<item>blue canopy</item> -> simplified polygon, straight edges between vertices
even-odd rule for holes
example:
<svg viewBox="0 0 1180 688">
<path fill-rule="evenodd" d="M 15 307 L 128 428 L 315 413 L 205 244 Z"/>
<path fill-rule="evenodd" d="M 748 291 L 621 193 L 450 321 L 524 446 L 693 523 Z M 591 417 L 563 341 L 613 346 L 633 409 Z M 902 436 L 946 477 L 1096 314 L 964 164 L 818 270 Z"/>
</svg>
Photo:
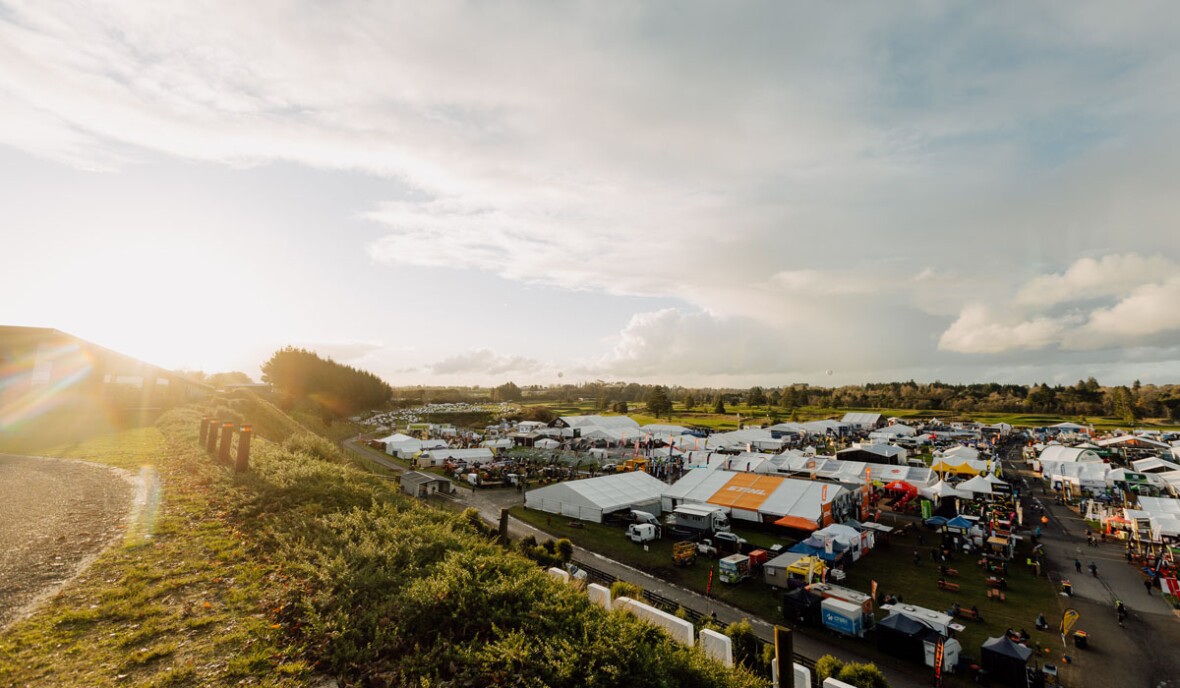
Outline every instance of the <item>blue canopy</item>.
<svg viewBox="0 0 1180 688">
<path fill-rule="evenodd" d="M 930 518 L 925 520 L 924 523 L 929 526 L 938 527 L 946 525 L 949 520 L 942 516 L 934 516 Z"/>
<path fill-rule="evenodd" d="M 815 556 L 826 562 L 834 562 L 841 558 L 846 547 L 837 542 L 833 542 L 833 553 L 829 554 L 826 552 L 823 541 L 816 538 L 809 538 L 808 540 L 802 541 L 791 547 L 788 551 L 794 553 L 799 553 L 811 556 Z M 817 542 L 818 546 L 811 544 L 813 541 Z"/>
<path fill-rule="evenodd" d="M 974 526 L 973 522 L 961 516 L 956 516 L 956 517 L 946 522 L 945 525 L 948 529 L 964 530 L 968 530 Z"/>
</svg>

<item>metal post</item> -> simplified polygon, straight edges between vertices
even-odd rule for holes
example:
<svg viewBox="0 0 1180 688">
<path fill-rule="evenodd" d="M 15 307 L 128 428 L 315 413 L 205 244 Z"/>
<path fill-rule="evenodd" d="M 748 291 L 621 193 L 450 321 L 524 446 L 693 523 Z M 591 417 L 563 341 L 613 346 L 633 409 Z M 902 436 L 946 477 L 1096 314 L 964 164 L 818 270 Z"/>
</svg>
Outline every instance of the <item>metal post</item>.
<svg viewBox="0 0 1180 688">
<path fill-rule="evenodd" d="M 776 625 L 774 629 L 775 659 L 777 668 L 778 688 L 794 688 L 793 630 Z"/>
<path fill-rule="evenodd" d="M 232 437 L 236 424 L 232 422 L 226 422 L 222 424 L 220 444 L 218 456 L 219 461 L 228 463 L 230 459 L 230 454 Z"/>
<path fill-rule="evenodd" d="M 252 431 L 252 426 L 249 424 L 243 424 L 240 430 L 238 442 L 238 448 L 235 467 L 236 472 L 246 472 L 249 468 L 249 454 Z"/>
<path fill-rule="evenodd" d="M 207 452 L 212 453 L 216 450 L 217 444 L 217 429 L 220 423 L 219 419 L 213 418 L 209 420 L 208 431 L 206 442 L 206 448 Z"/>
<path fill-rule="evenodd" d="M 206 415 L 202 417 L 200 426 L 199 443 L 203 445 L 207 442 L 207 435 L 210 417 Z"/>
</svg>

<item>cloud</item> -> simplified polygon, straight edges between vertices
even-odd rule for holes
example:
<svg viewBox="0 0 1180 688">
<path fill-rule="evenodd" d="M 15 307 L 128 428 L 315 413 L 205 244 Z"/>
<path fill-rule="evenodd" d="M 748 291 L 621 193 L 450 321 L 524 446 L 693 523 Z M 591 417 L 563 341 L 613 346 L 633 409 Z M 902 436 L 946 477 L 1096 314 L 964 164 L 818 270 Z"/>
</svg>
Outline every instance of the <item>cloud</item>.
<svg viewBox="0 0 1180 688">
<path fill-rule="evenodd" d="M 1180 331 L 1180 274 L 1176 274 L 1164 281 L 1141 286 L 1112 306 L 1092 311 L 1083 327 L 1069 333 L 1062 344 L 1067 348 L 1086 350 L 1139 345 L 1175 345 Z"/>
<path fill-rule="evenodd" d="M 1098 258 L 1084 257 L 1072 264 L 1064 273 L 1040 276 L 1032 280 L 1017 293 L 1015 300 L 1018 305 L 1051 306 L 1057 304 L 1125 294 L 1136 287 L 1158 281 L 1177 272 L 1177 265 L 1166 257 L 1160 256 L 1143 257 L 1133 253 L 1125 255 L 1111 254 Z"/>
<path fill-rule="evenodd" d="M 1159 310 L 1180 250 L 1173 224 L 1180 98 L 1166 88 L 1180 63 L 1175 21 L 1167 5 L 1116 7 L 1100 2 L 1015 10 L 1001 6 L 817 7 L 767 3 L 740 13 L 707 3 L 620 6 L 535 3 L 488 5 L 441 0 L 414 6 L 376 3 L 12 4 L 0 16 L 0 143 L 81 168 L 111 171 L 163 155 L 240 167 L 288 160 L 318 168 L 358 170 L 389 181 L 387 200 L 340 213 L 367 218 L 378 235 L 361 239 L 376 264 L 483 271 L 526 284 L 677 301 L 678 310 L 637 314 L 615 339 L 605 369 L 656 375 L 660 368 L 717 373 L 910 365 L 939 352 L 985 355 L 1157 342 L 1175 328 Z M 540 364 L 490 352 L 459 355 L 429 367 L 434 372 Z"/>
<path fill-rule="evenodd" d="M 518 356 L 501 355 L 487 349 L 478 349 L 448 357 L 429 366 L 430 371 L 435 375 L 475 375 L 536 374 L 546 369 L 545 365 L 534 359 Z"/>
<path fill-rule="evenodd" d="M 1059 342 L 1067 326 L 1063 321 L 1044 317 L 1022 322 L 1005 322 L 984 305 L 970 305 L 963 310 L 959 318 L 946 329 L 939 338 L 939 348 L 945 351 L 976 354 L 993 354 L 1016 350 L 1029 350 L 1042 349 Z"/>
</svg>

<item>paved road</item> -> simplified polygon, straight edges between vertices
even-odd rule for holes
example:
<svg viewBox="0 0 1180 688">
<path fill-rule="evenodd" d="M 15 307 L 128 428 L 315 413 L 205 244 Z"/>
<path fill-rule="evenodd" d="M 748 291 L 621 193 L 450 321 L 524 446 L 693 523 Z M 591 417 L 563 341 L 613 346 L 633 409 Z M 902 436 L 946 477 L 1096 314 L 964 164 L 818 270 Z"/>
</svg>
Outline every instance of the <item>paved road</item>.
<svg viewBox="0 0 1180 688">
<path fill-rule="evenodd" d="M 108 467 L 78 461 L 0 454 L 0 628 L 18 618 L 80 571 L 122 531 L 132 504 L 132 486 L 122 473 Z"/>
<path fill-rule="evenodd" d="M 1066 650 L 1059 644 L 1052 648 L 1053 661 L 1057 662 L 1064 652 L 1073 658 L 1075 664 L 1061 667 L 1065 686 L 1121 686 L 1127 688 L 1164 688 L 1180 686 L 1180 654 L 1174 650 L 1180 646 L 1180 623 L 1158 591 L 1149 596 L 1143 586 L 1143 576 L 1125 560 L 1123 547 L 1113 542 L 1092 547 L 1087 545 L 1085 535 L 1087 525 L 1075 510 L 1056 504 L 1052 495 L 1041 495 L 1038 487 L 1033 496 L 1041 501 L 1050 520 L 1042 537 L 1048 561 L 1048 574 L 1055 582 L 1065 577 L 1073 584 L 1073 597 L 1059 596 L 1057 610 L 1044 610 L 1051 623 L 1056 623 L 1065 607 L 1075 608 L 1080 615 L 1076 628 L 1086 631 L 1090 637 L 1089 649 L 1079 650 L 1071 643 Z M 1114 607 L 1115 599 L 1121 599 L 1131 612 L 1125 628 L 1119 628 Z M 1015 461 L 1005 461 L 1006 475 L 1021 474 L 1032 483 L 1034 477 Z M 1097 565 L 1099 576 L 1095 579 L 1087 570 L 1091 560 Z M 1074 568 L 1075 558 L 1081 561 L 1084 570 L 1079 575 Z"/>
<path fill-rule="evenodd" d="M 620 579 L 637 584 L 642 588 L 673 600 L 684 607 L 705 613 L 715 611 L 719 621 L 727 624 L 748 618 L 756 633 L 763 639 L 769 641 L 773 639 L 773 625 L 745 611 L 673 584 L 594 552 L 575 546 L 575 559 Z M 493 523 L 499 523 L 501 509 L 522 503 L 519 492 L 508 490 L 480 490 L 460 488 L 457 501 L 477 508 L 485 519 Z M 833 654 L 846 661 L 875 662 L 873 658 L 853 653 L 842 647 L 831 646 L 819 640 L 796 633 L 794 637 L 795 652 L 814 660 L 826 654 Z M 906 688 L 931 685 L 932 676 L 928 668 L 915 665 L 912 672 L 879 665 L 893 688 Z M 552 536 L 515 518 L 509 518 L 509 534 L 517 538 L 530 535 L 540 538 L 547 538 Z M 376 451 L 349 441 L 346 446 L 361 455 L 398 471 L 403 469 Z"/>
</svg>

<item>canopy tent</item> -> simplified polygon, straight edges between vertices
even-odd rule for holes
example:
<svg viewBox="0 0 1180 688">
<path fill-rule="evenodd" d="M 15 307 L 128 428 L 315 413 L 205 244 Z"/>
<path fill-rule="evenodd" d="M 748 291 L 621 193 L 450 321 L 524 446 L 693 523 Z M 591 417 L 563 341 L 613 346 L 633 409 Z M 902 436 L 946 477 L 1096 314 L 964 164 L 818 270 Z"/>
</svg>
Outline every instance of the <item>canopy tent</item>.
<svg viewBox="0 0 1180 688">
<path fill-rule="evenodd" d="M 986 462 L 963 458 L 950 456 L 935 459 L 929 468 L 933 471 L 944 473 L 963 475 L 978 475 L 987 469 Z"/>
<path fill-rule="evenodd" d="M 556 440 L 547 438 L 537 440 L 534 444 L 534 447 L 538 449 L 543 449 L 548 450 L 560 448 L 561 443 Z"/>
<path fill-rule="evenodd" d="M 804 625 L 819 626 L 821 622 L 821 607 L 823 596 L 815 594 L 804 588 L 796 588 L 785 593 L 782 598 L 783 615 L 785 619 Z"/>
<path fill-rule="evenodd" d="M 991 473 L 985 474 L 982 478 L 992 485 L 1007 485 L 1007 482 L 1001 479 L 997 476 Z"/>
<path fill-rule="evenodd" d="M 813 531 L 818 530 L 818 524 L 813 521 L 803 517 L 787 515 L 780 518 L 775 521 L 775 525 L 807 531 Z"/>
<path fill-rule="evenodd" d="M 526 493 L 526 508 L 602 523 L 605 514 L 632 508 L 648 511 L 658 515 L 661 511 L 660 504 L 661 490 L 667 486 L 659 479 L 640 471 L 634 471 L 586 479 L 562 482 L 532 490 Z"/>
<path fill-rule="evenodd" d="M 959 492 L 964 493 L 984 494 L 989 495 L 993 493 L 992 485 L 983 477 L 977 475 L 966 481 L 955 486 Z"/>
<path fill-rule="evenodd" d="M 945 523 L 945 527 L 949 530 L 964 531 L 970 530 L 975 524 L 974 522 L 962 516 L 957 516 Z"/>
<path fill-rule="evenodd" d="M 920 662 L 924 660 L 924 640 L 931 635 L 938 635 L 933 629 L 914 618 L 900 613 L 894 613 L 876 624 L 876 630 L 878 637 L 878 648 L 884 653 L 907 660 Z"/>
<path fill-rule="evenodd" d="M 909 493 L 917 492 L 917 488 L 913 485 L 907 482 L 900 480 L 894 480 L 884 486 L 884 489 L 894 491 L 901 491 Z"/>
<path fill-rule="evenodd" d="M 929 526 L 936 527 L 941 527 L 947 525 L 948 519 L 942 516 L 934 516 L 925 520 L 924 523 Z"/>
<path fill-rule="evenodd" d="M 955 487 L 944 481 L 940 481 L 929 487 L 920 488 L 919 493 L 923 496 L 932 499 L 942 499 L 952 497 L 958 497 L 963 496 Z"/>
<path fill-rule="evenodd" d="M 1034 651 L 1024 645 L 1016 643 L 1006 637 L 994 637 L 984 642 L 981 649 L 981 662 L 989 677 L 1002 685 L 1011 686 L 1027 686 L 1027 664 Z"/>
</svg>

